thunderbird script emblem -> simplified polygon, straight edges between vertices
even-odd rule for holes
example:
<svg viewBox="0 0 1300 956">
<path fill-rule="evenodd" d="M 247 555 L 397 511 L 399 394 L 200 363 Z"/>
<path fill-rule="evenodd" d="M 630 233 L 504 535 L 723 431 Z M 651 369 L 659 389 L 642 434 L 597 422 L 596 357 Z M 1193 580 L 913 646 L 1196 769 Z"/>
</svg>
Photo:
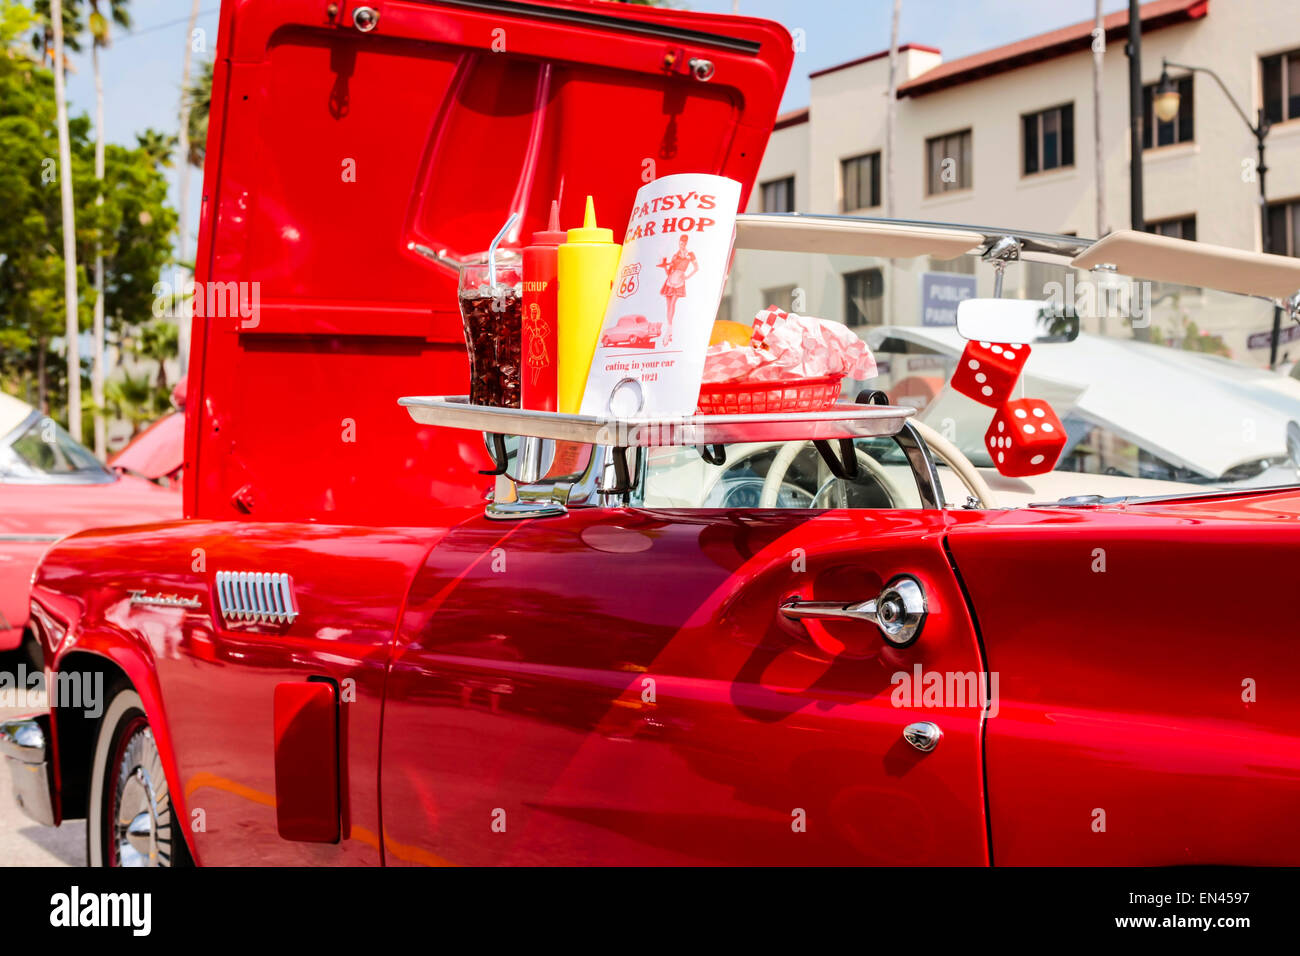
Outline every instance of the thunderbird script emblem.
<svg viewBox="0 0 1300 956">
<path fill-rule="evenodd" d="M 128 591 L 130 598 L 130 604 L 137 605 L 171 607 L 198 608 L 202 606 L 198 597 L 187 597 L 175 594 L 165 594 L 159 591 L 149 595 L 144 589 L 132 589 Z"/>
</svg>

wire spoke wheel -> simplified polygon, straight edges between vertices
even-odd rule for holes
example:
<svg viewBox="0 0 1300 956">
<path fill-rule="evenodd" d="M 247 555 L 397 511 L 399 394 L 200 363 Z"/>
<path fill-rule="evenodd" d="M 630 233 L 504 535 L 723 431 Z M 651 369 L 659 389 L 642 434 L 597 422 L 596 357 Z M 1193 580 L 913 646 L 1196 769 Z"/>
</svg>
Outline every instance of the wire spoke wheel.
<svg viewBox="0 0 1300 956">
<path fill-rule="evenodd" d="M 137 693 L 125 687 L 114 696 L 100 725 L 95 748 L 87 832 L 88 858 L 91 866 L 128 867 L 167 867 L 188 863 L 188 854 L 176 822 L 161 753 Z"/>
<path fill-rule="evenodd" d="M 111 824 L 109 865 L 125 867 L 170 866 L 171 860 L 171 809 L 165 778 L 151 729 L 141 715 L 120 737 L 119 755 L 115 763 L 114 791 L 109 814 Z"/>
</svg>

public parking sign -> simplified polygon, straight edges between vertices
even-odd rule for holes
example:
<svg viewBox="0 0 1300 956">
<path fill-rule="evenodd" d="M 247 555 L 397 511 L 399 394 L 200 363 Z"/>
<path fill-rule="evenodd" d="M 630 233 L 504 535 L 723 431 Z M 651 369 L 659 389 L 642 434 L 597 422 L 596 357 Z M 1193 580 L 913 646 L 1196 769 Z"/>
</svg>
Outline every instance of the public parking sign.
<svg viewBox="0 0 1300 956">
<path fill-rule="evenodd" d="M 976 295 L 976 280 L 974 276 L 959 274 L 926 272 L 921 274 L 921 325 L 926 326 L 955 326 L 957 307 L 960 301 Z"/>
</svg>

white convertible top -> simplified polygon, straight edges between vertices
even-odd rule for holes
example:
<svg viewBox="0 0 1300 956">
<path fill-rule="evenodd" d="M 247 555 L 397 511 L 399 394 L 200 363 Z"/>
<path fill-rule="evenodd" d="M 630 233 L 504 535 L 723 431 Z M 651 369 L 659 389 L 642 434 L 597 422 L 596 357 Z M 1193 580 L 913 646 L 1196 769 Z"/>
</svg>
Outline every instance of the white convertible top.
<svg viewBox="0 0 1300 956">
<path fill-rule="evenodd" d="M 1121 273 L 1136 277 L 1191 286 L 1204 286 L 1225 291 L 1276 299 L 1286 299 L 1300 291 L 1300 258 L 1261 253 L 1129 230 L 1121 230 L 1108 235 L 1074 258 L 1071 265 L 1086 269 L 1111 264 Z"/>
<path fill-rule="evenodd" d="M 965 253 L 981 253 L 1005 236 L 1014 236 L 1021 245 L 1024 259 L 1057 262 L 1085 270 L 1103 266 L 1113 267 L 1120 273 L 1134 278 L 1209 288 L 1283 301 L 1300 292 L 1300 258 L 1268 254 L 1122 229 L 1096 241 L 1077 237 L 978 226 L 833 215 L 778 214 L 762 213 L 737 216 L 735 248 L 891 258 L 931 257 L 949 260 Z"/>
</svg>

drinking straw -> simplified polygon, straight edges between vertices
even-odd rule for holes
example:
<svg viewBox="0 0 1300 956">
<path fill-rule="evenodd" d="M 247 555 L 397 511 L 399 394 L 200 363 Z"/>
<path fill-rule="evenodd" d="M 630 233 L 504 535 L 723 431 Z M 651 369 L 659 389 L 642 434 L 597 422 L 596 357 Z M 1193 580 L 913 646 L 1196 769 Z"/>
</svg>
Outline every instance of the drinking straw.
<svg viewBox="0 0 1300 956">
<path fill-rule="evenodd" d="M 496 287 L 495 256 L 497 248 L 517 220 L 519 215 L 517 211 L 511 213 L 509 217 L 488 248 L 488 283 L 490 291 L 494 291 Z"/>
</svg>

